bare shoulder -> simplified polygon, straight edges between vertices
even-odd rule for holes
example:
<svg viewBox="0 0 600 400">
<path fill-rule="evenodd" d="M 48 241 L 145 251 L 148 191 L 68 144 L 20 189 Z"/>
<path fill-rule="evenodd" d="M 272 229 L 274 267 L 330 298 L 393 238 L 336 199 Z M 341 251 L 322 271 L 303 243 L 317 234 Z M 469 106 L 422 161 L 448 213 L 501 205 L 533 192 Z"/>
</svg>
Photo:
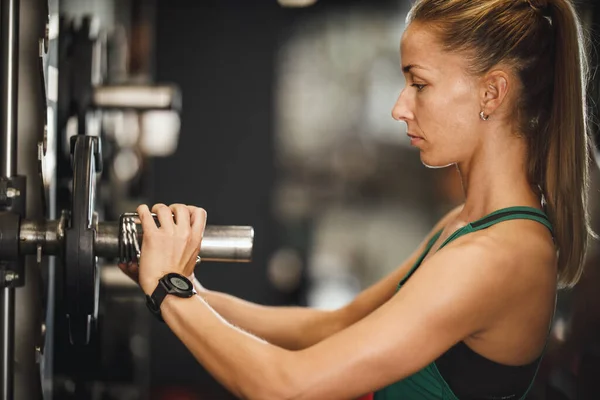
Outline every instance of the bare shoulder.
<svg viewBox="0 0 600 400">
<path fill-rule="evenodd" d="M 542 224 L 529 220 L 513 220 L 499 223 L 489 228 L 464 236 L 462 242 L 457 241 L 457 245 L 463 247 L 462 251 L 457 251 L 456 257 L 463 257 L 462 263 L 468 266 L 465 272 L 479 271 L 485 278 L 480 283 L 482 292 L 486 292 L 483 302 L 493 311 L 494 318 L 488 328 L 506 336 L 506 330 L 516 333 L 522 330 L 533 339 L 546 332 L 548 323 L 552 315 L 557 284 L 557 253 L 550 231 Z"/>
<path fill-rule="evenodd" d="M 550 231 L 543 225 L 538 222 L 529 220 L 513 220 L 500 223 L 480 232 L 472 237 L 479 245 L 484 247 L 486 256 L 490 258 L 495 264 L 500 266 L 498 273 L 503 274 L 509 274 L 516 282 L 510 286 L 516 289 L 530 289 L 531 285 L 542 284 L 555 284 L 557 255 L 556 249 Z"/>
<path fill-rule="evenodd" d="M 504 221 L 487 229 L 468 234 L 458 238 L 440 250 L 424 263 L 406 285 L 407 290 L 419 290 L 435 284 L 438 295 L 445 293 L 455 301 L 470 300 L 481 311 L 486 310 L 478 324 L 480 328 L 484 329 L 510 313 L 515 314 L 516 305 L 520 305 L 520 312 L 527 313 L 531 311 L 522 306 L 524 300 L 531 301 L 532 313 L 537 306 L 546 306 L 553 294 L 556 286 L 556 255 L 551 236 L 547 228 L 536 222 L 524 220 Z"/>
<path fill-rule="evenodd" d="M 527 220 L 513 220 L 502 222 L 483 230 L 471 233 L 456 240 L 457 244 L 463 247 L 465 257 L 471 258 L 463 261 L 467 263 L 475 262 L 488 270 L 485 272 L 501 283 L 505 292 L 514 295 L 518 292 L 527 292 L 538 286 L 554 288 L 556 284 L 556 270 L 557 254 L 550 231 L 543 225 L 538 222 Z"/>
</svg>

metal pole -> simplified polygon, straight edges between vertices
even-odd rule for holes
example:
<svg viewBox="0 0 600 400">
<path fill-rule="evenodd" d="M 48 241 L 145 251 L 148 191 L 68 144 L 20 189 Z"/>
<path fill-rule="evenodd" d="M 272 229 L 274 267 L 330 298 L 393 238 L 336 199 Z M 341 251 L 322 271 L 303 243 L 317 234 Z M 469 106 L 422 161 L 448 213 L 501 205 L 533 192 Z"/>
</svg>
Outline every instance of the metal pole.
<svg viewBox="0 0 600 400">
<path fill-rule="evenodd" d="M 0 327 L 2 328 L 0 346 L 1 363 L 0 364 L 0 399 L 7 400 L 14 398 L 14 370 L 13 366 L 14 360 L 14 325 L 15 317 L 14 313 L 15 309 L 14 305 L 15 301 L 15 288 L 3 288 L 1 292 L 0 305 Z"/>
<path fill-rule="evenodd" d="M 17 159 L 17 146 L 18 64 L 19 32 L 19 0 L 1 0 L 0 15 L 0 76 L 1 88 L 0 125 L 0 134 L 2 150 L 0 164 L 0 176 L 9 178 L 16 175 Z M 14 354 L 15 288 L 1 288 L 0 293 L 0 395 L 2 400 L 11 400 L 14 396 Z"/>
<path fill-rule="evenodd" d="M 1 114 L 1 131 L 3 152 L 0 167 L 0 174 L 4 177 L 12 177 L 16 175 L 17 159 L 17 131 L 18 75 L 19 19 L 19 0 L 1 0 L 0 21 L 0 39 L 1 57 L 0 62 L 2 87 L 1 88 L 1 101 L 2 105 Z"/>
</svg>

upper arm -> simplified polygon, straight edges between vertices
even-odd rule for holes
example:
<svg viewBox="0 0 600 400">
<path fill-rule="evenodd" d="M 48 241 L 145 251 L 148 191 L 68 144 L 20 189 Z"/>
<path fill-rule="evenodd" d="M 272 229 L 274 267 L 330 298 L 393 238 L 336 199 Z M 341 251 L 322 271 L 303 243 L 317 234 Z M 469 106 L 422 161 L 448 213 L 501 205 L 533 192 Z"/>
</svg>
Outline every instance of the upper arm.
<svg viewBox="0 0 600 400">
<path fill-rule="evenodd" d="M 401 380 L 417 372 L 432 362 L 456 343 L 488 326 L 502 309 L 502 305 L 508 296 L 498 283 L 503 277 L 501 256 L 487 250 L 480 244 L 457 244 L 442 250 L 423 264 L 399 292 L 388 302 L 354 325 L 305 350 L 289 355 L 284 369 L 287 381 L 291 383 L 291 399 L 354 398 Z"/>
<path fill-rule="evenodd" d="M 424 251 L 428 243 L 438 231 L 442 229 L 454 217 L 462 210 L 462 205 L 448 212 L 433 228 L 413 253 L 395 270 L 359 294 L 353 301 L 343 308 L 337 311 L 338 316 L 341 320 L 340 329 L 344 329 L 365 317 L 378 308 L 392 297 L 396 291 L 397 286 L 400 281 L 410 270 Z"/>
</svg>

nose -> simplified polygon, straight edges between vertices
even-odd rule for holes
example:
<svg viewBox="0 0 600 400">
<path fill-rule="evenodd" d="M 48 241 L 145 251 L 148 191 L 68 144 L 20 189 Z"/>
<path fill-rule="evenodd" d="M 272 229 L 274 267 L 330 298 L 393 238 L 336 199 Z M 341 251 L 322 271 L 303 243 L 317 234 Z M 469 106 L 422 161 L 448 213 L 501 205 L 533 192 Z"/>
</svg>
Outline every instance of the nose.
<svg viewBox="0 0 600 400">
<path fill-rule="evenodd" d="M 405 87 L 400 94 L 392 110 L 392 117 L 397 121 L 404 121 L 406 122 L 414 118 L 413 110 L 407 91 Z"/>
</svg>

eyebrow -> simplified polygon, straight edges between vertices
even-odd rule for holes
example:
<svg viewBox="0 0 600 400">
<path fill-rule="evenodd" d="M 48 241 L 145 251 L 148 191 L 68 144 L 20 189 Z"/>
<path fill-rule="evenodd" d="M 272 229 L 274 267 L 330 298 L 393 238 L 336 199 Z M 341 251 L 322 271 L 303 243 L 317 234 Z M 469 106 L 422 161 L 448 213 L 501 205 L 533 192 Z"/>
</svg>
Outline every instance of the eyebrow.
<svg viewBox="0 0 600 400">
<path fill-rule="evenodd" d="M 409 73 L 412 68 L 427 70 L 427 68 L 425 68 L 419 65 L 415 64 L 410 64 L 402 67 L 403 72 L 405 73 Z"/>
</svg>

